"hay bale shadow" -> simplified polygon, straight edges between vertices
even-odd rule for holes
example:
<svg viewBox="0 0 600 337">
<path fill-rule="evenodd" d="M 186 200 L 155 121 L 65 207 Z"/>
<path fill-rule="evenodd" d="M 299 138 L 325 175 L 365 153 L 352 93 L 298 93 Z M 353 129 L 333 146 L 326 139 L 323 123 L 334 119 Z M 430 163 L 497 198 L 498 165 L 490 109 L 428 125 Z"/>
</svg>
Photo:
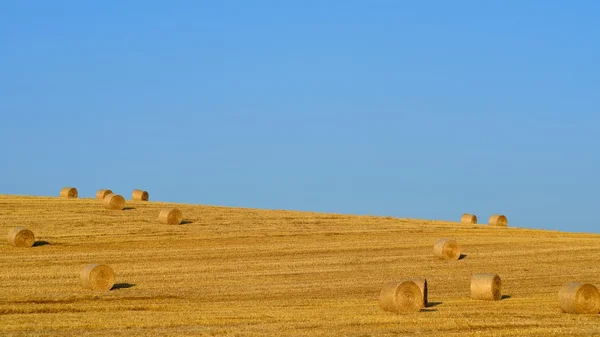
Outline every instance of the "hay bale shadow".
<svg viewBox="0 0 600 337">
<path fill-rule="evenodd" d="M 112 290 L 123 289 L 127 289 L 136 286 L 135 284 L 127 283 L 115 283 L 111 289 Z"/>
<path fill-rule="evenodd" d="M 50 245 L 50 243 L 46 241 L 42 240 L 39 240 L 34 242 L 33 247 L 43 246 L 48 245 Z"/>
<path fill-rule="evenodd" d="M 134 210 L 137 208 L 131 207 L 125 207 L 123 208 L 124 212 L 126 210 Z"/>
<path fill-rule="evenodd" d="M 500 300 L 509 299 L 513 297 L 510 295 L 502 295 L 501 298 L 502 299 Z"/>
<path fill-rule="evenodd" d="M 192 224 L 193 222 L 194 221 L 186 220 L 182 220 L 180 224 L 183 225 L 188 224 Z"/>
<path fill-rule="evenodd" d="M 467 257 L 467 255 L 465 254 L 460 254 L 459 258 L 457 259 L 460 260 L 461 260 Z"/>
</svg>

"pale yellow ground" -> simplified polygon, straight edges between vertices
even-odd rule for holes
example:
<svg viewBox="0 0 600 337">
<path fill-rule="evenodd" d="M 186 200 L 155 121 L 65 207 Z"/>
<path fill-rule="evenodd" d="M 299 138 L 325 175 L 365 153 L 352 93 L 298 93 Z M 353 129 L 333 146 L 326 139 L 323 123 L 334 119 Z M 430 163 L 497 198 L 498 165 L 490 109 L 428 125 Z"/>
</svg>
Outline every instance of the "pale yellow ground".
<svg viewBox="0 0 600 337">
<path fill-rule="evenodd" d="M 169 205 L 156 202 L 128 202 L 128 211 L 107 211 L 95 200 L 0 196 L 0 233 L 7 233 L 13 226 L 26 226 L 47 244 L 25 249 L 8 246 L 4 238 L 0 244 L 0 336 L 150 336 L 399 336 L 600 336 L 600 315 L 573 315 L 560 313 L 556 291 L 568 281 L 590 282 L 600 287 L 600 235 L 578 234 L 515 228 L 498 228 L 449 222 L 186 205 L 178 205 L 188 223 L 178 226 L 161 225 L 156 221 L 160 209 Z M 434 304 L 421 313 L 397 316 L 380 310 L 377 299 L 382 285 L 388 280 L 423 277 L 429 281 L 429 300 Z M 82 289 L 78 279 L 80 269 L 87 263 L 108 263 L 117 273 L 118 288 L 103 294 Z M 470 300 L 470 274 L 482 272 L 500 274 L 506 299 L 496 302 Z M 457 239 L 467 257 L 458 261 L 437 260 L 432 254 L 433 242 L 444 237 Z"/>
</svg>

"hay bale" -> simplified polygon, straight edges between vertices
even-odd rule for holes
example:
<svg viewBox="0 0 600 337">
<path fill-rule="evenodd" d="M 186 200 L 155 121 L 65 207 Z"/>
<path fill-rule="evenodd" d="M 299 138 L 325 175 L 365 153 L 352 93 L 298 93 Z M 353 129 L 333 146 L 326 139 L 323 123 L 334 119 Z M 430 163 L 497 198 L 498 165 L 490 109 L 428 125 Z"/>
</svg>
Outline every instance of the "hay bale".
<svg viewBox="0 0 600 337">
<path fill-rule="evenodd" d="M 428 289 L 427 280 L 425 279 L 409 279 L 409 281 L 413 281 L 420 288 L 422 295 L 422 307 L 424 308 L 428 306 Z"/>
<path fill-rule="evenodd" d="M 149 196 L 148 192 L 143 190 L 135 189 L 132 193 L 132 200 L 137 201 L 147 201 L 149 200 Z"/>
<path fill-rule="evenodd" d="M 8 236 L 8 243 L 13 246 L 18 247 L 23 247 L 27 248 L 32 247 L 35 242 L 35 238 L 34 233 L 30 230 L 23 227 L 15 227 L 9 231 Z"/>
<path fill-rule="evenodd" d="M 502 295 L 501 290 L 501 280 L 499 276 L 495 274 L 473 274 L 471 281 L 471 298 L 479 300 L 500 300 Z"/>
<path fill-rule="evenodd" d="M 125 199 L 120 195 L 114 194 L 110 194 L 106 195 L 103 200 L 103 204 L 106 209 L 113 210 L 123 210 L 125 205 Z"/>
<path fill-rule="evenodd" d="M 596 314 L 600 313 L 600 292 L 594 285 L 577 282 L 570 282 L 563 286 L 559 291 L 560 308 L 564 313 L 581 314 Z"/>
<path fill-rule="evenodd" d="M 477 224 L 477 216 L 473 214 L 468 214 L 466 213 L 462 215 L 461 219 L 461 223 L 473 224 Z"/>
<path fill-rule="evenodd" d="M 164 209 L 160 211 L 158 218 L 160 222 L 165 224 L 172 225 L 177 225 L 181 224 L 182 220 L 182 213 L 179 209 L 173 208 L 169 209 Z"/>
<path fill-rule="evenodd" d="M 63 198 L 77 198 L 78 196 L 78 192 L 76 188 L 70 187 L 64 187 L 60 192 L 60 197 Z"/>
<path fill-rule="evenodd" d="M 458 260 L 461 254 L 460 247 L 457 241 L 449 239 L 439 239 L 435 244 L 433 250 L 435 255 L 441 259 L 448 260 Z"/>
<path fill-rule="evenodd" d="M 488 225 L 493 226 L 499 226 L 506 227 L 508 226 L 508 222 L 507 217 L 503 215 L 496 214 L 489 217 Z"/>
<path fill-rule="evenodd" d="M 109 189 L 101 189 L 97 191 L 96 195 L 96 199 L 103 200 L 106 195 L 114 193 Z"/>
<path fill-rule="evenodd" d="M 80 277 L 83 288 L 94 290 L 106 291 L 110 290 L 113 286 L 115 282 L 115 274 L 113 270 L 110 266 L 105 265 L 93 264 L 88 264 L 82 269 L 80 273 Z"/>
<path fill-rule="evenodd" d="M 379 299 L 379 305 L 383 310 L 398 313 L 411 313 L 418 312 L 423 306 L 423 294 L 417 283 L 411 280 L 402 280 L 398 281 L 393 281 L 384 285 L 381 291 Z"/>
</svg>

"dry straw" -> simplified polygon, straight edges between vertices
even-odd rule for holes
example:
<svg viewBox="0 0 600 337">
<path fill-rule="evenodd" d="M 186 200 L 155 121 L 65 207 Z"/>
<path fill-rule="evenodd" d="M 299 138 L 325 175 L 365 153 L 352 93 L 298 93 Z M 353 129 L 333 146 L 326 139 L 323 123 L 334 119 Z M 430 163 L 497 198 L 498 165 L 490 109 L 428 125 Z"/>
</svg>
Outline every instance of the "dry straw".
<svg viewBox="0 0 600 337">
<path fill-rule="evenodd" d="M 435 244 L 433 250 L 435 255 L 441 259 L 448 260 L 458 260 L 461 254 L 459 245 L 457 241 L 449 239 L 439 239 Z"/>
<path fill-rule="evenodd" d="M 125 205 L 125 199 L 120 195 L 114 194 L 110 194 L 106 195 L 103 200 L 103 204 L 106 209 L 113 210 L 123 210 Z"/>
<path fill-rule="evenodd" d="M 490 216 L 488 223 L 488 225 L 493 226 L 500 226 L 504 227 L 508 226 L 508 221 L 506 216 L 502 215 L 495 214 L 495 215 Z"/>
<path fill-rule="evenodd" d="M 115 282 L 115 274 L 113 270 L 110 266 L 105 265 L 93 264 L 88 264 L 81 270 L 80 275 L 81 282 L 83 287 L 87 289 L 105 291 L 111 290 Z"/>
<path fill-rule="evenodd" d="M 70 187 L 66 187 L 60 190 L 60 197 L 63 198 L 77 198 L 78 196 L 78 192 L 76 188 Z"/>
<path fill-rule="evenodd" d="M 425 279 L 411 279 L 408 281 L 412 281 L 417 284 L 421 291 L 422 297 L 422 307 L 424 308 L 428 306 L 428 289 L 427 280 Z"/>
<path fill-rule="evenodd" d="M 564 313 L 581 314 L 596 314 L 600 313 L 600 292 L 594 285 L 577 282 L 570 282 L 563 286 L 559 291 L 560 308 Z"/>
<path fill-rule="evenodd" d="M 96 194 L 96 198 L 100 200 L 103 200 L 106 195 L 114 193 L 109 189 L 99 189 Z"/>
<path fill-rule="evenodd" d="M 148 201 L 149 199 L 149 195 L 147 191 L 139 190 L 140 189 L 135 189 L 132 193 L 132 200 L 137 201 Z"/>
<path fill-rule="evenodd" d="M 400 281 L 393 281 L 384 285 L 381 291 L 379 299 L 379 305 L 383 310 L 398 313 L 411 313 L 418 312 L 423 307 L 424 301 L 423 293 L 416 282 L 409 280 L 402 280 Z"/>
<path fill-rule="evenodd" d="M 502 295 L 501 290 L 501 280 L 499 276 L 495 274 L 473 274 L 471 281 L 471 298 L 479 300 L 492 300 L 496 301 L 501 299 Z"/>
<path fill-rule="evenodd" d="M 30 230 L 23 227 L 15 227 L 9 231 L 8 236 L 8 243 L 13 246 L 18 247 L 23 247 L 27 248 L 32 247 L 35 242 L 35 238 L 34 233 Z"/>
<path fill-rule="evenodd" d="M 181 224 L 182 220 L 182 213 L 179 209 L 173 208 L 171 209 L 164 209 L 160 211 L 158 218 L 160 222 L 165 224 L 172 225 L 177 225 Z"/>
<path fill-rule="evenodd" d="M 473 224 L 477 224 L 477 216 L 473 214 L 468 214 L 466 213 L 462 215 L 461 219 L 461 223 Z"/>
</svg>

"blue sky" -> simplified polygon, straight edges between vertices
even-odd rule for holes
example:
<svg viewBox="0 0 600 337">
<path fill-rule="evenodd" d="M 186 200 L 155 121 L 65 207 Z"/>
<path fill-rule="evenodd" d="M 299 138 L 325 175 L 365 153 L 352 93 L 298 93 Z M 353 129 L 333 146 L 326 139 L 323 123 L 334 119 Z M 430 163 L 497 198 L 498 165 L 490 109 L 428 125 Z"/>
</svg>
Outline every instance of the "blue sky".
<svg viewBox="0 0 600 337">
<path fill-rule="evenodd" d="M 0 194 L 56 195 L 63 186 L 77 186 L 81 196 L 92 196 L 98 188 L 108 188 L 128 196 L 133 188 L 147 189 L 152 200 L 219 205 L 457 220 L 463 212 L 476 213 L 483 222 L 493 213 L 504 213 L 512 226 L 573 231 L 599 232 L 597 221 L 600 162 L 599 154 L 600 102 L 600 3 L 595 1 L 328 1 L 0 1 L 0 154 Z"/>
</svg>

